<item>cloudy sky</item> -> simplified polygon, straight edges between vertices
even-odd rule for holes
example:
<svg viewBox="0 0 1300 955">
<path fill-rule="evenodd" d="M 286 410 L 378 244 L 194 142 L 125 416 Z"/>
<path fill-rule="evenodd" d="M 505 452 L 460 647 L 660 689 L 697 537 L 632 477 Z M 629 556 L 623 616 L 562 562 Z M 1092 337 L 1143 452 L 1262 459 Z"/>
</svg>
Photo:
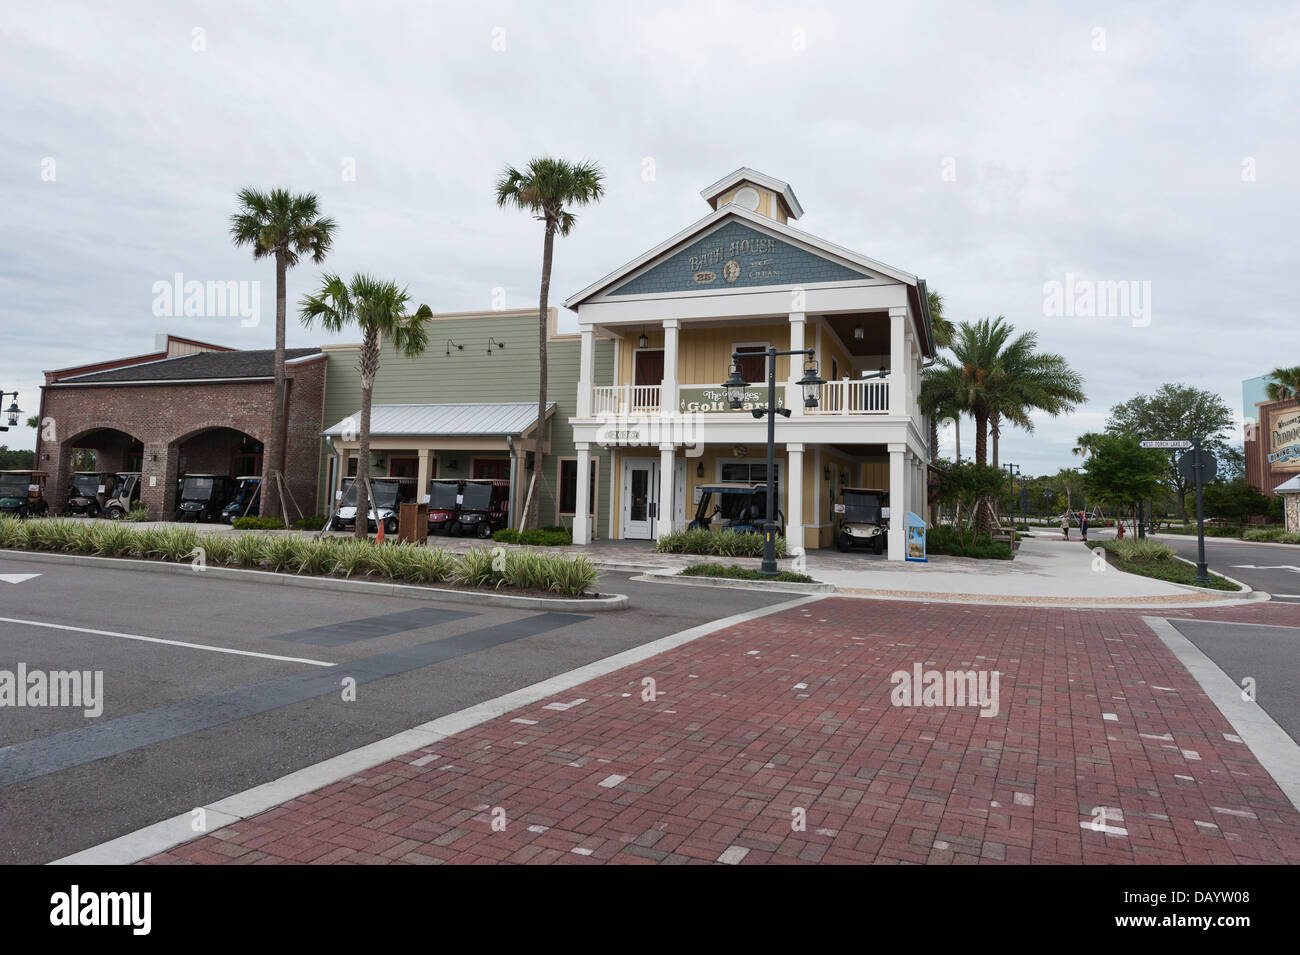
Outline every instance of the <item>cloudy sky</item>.
<svg viewBox="0 0 1300 955">
<path fill-rule="evenodd" d="M 608 173 L 608 195 L 557 248 L 553 295 L 561 300 L 707 213 L 698 190 L 743 164 L 790 182 L 806 209 L 801 228 L 927 279 L 956 320 L 1001 314 L 1071 360 L 1086 380 L 1090 401 L 1073 416 L 1005 435 L 1002 456 L 1032 474 L 1069 464 L 1074 435 L 1101 426 L 1110 405 L 1173 379 L 1216 390 L 1239 410 L 1242 379 L 1300 360 L 1294 289 L 1300 216 L 1300 7 L 1293 4 L 1100 4 L 843 3 L 336 3 L 140 2 L 101 4 L 0 2 L 0 385 L 35 414 L 42 370 L 149 350 L 158 331 L 251 348 L 273 345 L 274 267 L 230 245 L 226 224 L 241 186 L 314 191 L 340 228 L 329 268 L 394 276 L 436 311 L 493 307 L 493 288 L 504 288 L 508 308 L 536 303 L 541 228 L 521 213 L 496 209 L 491 188 L 501 166 L 545 154 L 598 161 Z M 155 282 L 185 280 L 262 282 L 262 320 L 155 316 Z M 1138 282 L 1133 315 L 1046 315 L 1044 285 L 1046 282 Z M 291 303 L 318 280 L 310 263 L 290 274 Z M 327 341 L 290 318 L 290 346 Z M 32 448 L 35 433 L 21 426 L 0 440 Z"/>
</svg>

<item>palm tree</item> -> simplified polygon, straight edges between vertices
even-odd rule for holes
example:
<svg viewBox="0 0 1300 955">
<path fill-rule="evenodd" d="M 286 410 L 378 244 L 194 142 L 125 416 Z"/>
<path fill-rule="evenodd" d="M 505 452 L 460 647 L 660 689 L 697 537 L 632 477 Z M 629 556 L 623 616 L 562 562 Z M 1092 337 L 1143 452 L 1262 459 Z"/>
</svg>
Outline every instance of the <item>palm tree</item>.
<svg viewBox="0 0 1300 955">
<path fill-rule="evenodd" d="M 571 208 L 597 202 L 604 194 L 603 182 L 604 174 L 596 164 L 587 162 L 574 164 L 562 159 L 544 157 L 531 160 L 523 170 L 506 165 L 496 182 L 496 200 L 499 207 L 512 206 L 526 211 L 545 224 L 539 307 L 539 373 L 537 422 L 534 433 L 533 464 L 534 481 L 539 485 L 544 481 L 543 456 L 548 372 L 547 357 L 547 313 L 555 233 L 567 237 L 577 221 Z M 538 485 L 529 496 L 529 504 L 521 523 L 522 528 L 536 527 L 540 490 Z"/>
<path fill-rule="evenodd" d="M 1099 441 L 1108 436 L 1104 433 L 1086 432 L 1076 438 L 1075 446 L 1072 449 L 1072 454 L 1086 458 L 1095 453 L 1094 449 Z"/>
<path fill-rule="evenodd" d="M 356 538 L 364 539 L 368 536 L 370 436 L 373 387 L 379 367 L 383 340 L 391 340 L 397 350 L 411 358 L 424 352 L 428 341 L 427 321 L 433 316 L 428 305 L 420 305 L 414 315 L 405 314 L 409 296 L 405 288 L 399 288 L 395 282 L 378 280 L 368 275 L 358 274 L 347 284 L 337 275 L 324 274 L 322 287 L 316 294 L 305 296 L 300 303 L 300 321 L 309 328 L 316 319 L 326 331 L 337 333 L 350 323 L 355 323 L 362 334 L 363 340 L 357 367 L 361 383 L 362 395 L 358 458 Z"/>
<path fill-rule="evenodd" d="M 279 479 L 284 467 L 286 292 L 287 270 L 297 265 L 302 256 L 310 256 L 315 264 L 322 263 L 331 250 L 336 226 L 334 220 L 319 215 L 317 196 L 310 193 L 295 195 L 284 189 L 274 189 L 267 193 L 246 187 L 238 193 L 238 210 L 230 217 L 230 233 L 236 247 L 252 246 L 254 260 L 274 255 L 276 267 L 276 327 L 273 404 L 269 445 L 266 449 L 262 486 L 262 514 L 273 515 L 279 510 L 287 525 L 289 512 L 280 497 Z"/>
<path fill-rule="evenodd" d="M 1300 397 L 1300 365 L 1288 368 L 1279 367 L 1273 370 L 1270 377 L 1275 380 L 1269 382 L 1266 388 L 1267 394 L 1271 401 L 1281 401 Z"/>
<path fill-rule="evenodd" d="M 1001 316 L 958 325 L 951 345 L 952 357 L 944 356 L 927 373 L 927 380 L 936 379 L 935 387 L 949 395 L 953 405 L 976 419 L 976 463 L 985 464 L 988 459 L 987 435 L 991 423 L 996 443 L 1003 419 L 1032 432 L 1031 412 L 1044 411 L 1053 416 L 1070 411 L 1084 399 L 1081 379 L 1060 355 L 1036 353 L 1037 335 L 1030 331 L 1013 338 L 1014 328 Z"/>
<path fill-rule="evenodd" d="M 950 347 L 955 331 L 953 324 L 943 315 L 943 297 L 937 290 L 929 290 L 927 294 L 928 305 L 931 318 L 931 328 L 936 349 Z M 949 407 L 935 407 L 925 408 L 930 421 L 930 451 L 932 460 L 937 459 L 938 445 L 938 425 L 941 417 L 953 417 L 957 450 L 957 463 L 960 463 L 959 412 Z M 922 401 L 924 407 L 925 399 L 923 386 Z"/>
</svg>

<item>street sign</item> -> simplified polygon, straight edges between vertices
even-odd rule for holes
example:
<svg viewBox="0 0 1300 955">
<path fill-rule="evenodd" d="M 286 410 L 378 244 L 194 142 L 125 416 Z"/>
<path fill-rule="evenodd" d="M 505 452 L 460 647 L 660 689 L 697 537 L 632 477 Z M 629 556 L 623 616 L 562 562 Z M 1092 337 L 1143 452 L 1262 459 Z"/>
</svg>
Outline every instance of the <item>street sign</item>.
<svg viewBox="0 0 1300 955">
<path fill-rule="evenodd" d="M 1193 443 L 1188 440 L 1141 440 L 1140 447 L 1148 449 L 1189 449 L 1193 447 Z"/>
<path fill-rule="evenodd" d="M 1217 460 L 1210 452 L 1202 450 L 1200 454 L 1202 467 L 1199 481 L 1203 484 L 1213 482 L 1217 477 Z M 1195 484 L 1196 478 L 1194 467 L 1196 455 L 1196 451 L 1190 451 L 1179 458 L 1178 467 L 1180 475 L 1190 483 Z"/>
</svg>

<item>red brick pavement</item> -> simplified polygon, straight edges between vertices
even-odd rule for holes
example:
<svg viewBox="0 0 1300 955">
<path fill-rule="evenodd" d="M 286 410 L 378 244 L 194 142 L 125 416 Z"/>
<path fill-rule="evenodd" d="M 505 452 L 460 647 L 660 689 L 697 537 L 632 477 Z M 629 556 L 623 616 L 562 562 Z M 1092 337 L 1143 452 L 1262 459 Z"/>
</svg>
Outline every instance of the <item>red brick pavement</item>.
<svg viewBox="0 0 1300 955">
<path fill-rule="evenodd" d="M 1300 861 L 1300 816 L 1178 661 L 1133 612 L 927 604 L 831 598 L 719 632 L 371 769 L 148 860 L 153 863 L 599 863 L 1109 863 L 1247 863 Z M 931 670 L 999 670 L 1001 713 L 982 719 L 975 708 L 904 708 L 890 705 L 890 674 L 919 662 Z M 1300 625 L 1300 608 L 1265 604 L 1163 615 Z M 1106 807 L 1108 832 L 1091 829 L 1097 806 Z M 657 700 L 644 703 L 642 679 L 656 680 Z M 794 831 L 795 810 L 803 810 L 807 828 Z"/>
</svg>

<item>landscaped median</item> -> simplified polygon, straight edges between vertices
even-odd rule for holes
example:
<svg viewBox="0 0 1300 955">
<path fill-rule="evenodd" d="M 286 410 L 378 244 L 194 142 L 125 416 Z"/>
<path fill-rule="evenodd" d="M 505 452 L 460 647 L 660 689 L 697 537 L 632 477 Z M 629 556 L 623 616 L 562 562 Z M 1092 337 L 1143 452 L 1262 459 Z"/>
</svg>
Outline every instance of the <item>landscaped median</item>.
<svg viewBox="0 0 1300 955">
<path fill-rule="evenodd" d="M 415 585 L 445 584 L 454 587 L 579 600 L 595 596 L 589 592 L 600 572 L 587 557 L 485 547 L 462 553 L 409 544 L 381 544 L 344 538 L 310 538 L 264 534 L 201 534 L 192 527 L 136 528 L 122 524 L 41 519 L 20 520 L 0 516 L 0 549 L 61 553 L 263 571 L 284 574 L 357 579 L 374 578 Z"/>
<path fill-rule="evenodd" d="M 674 553 L 729 557 L 763 557 L 764 537 L 759 534 L 725 531 L 716 533 L 703 529 L 689 529 L 661 535 L 656 542 L 655 551 L 661 553 Z M 782 535 L 774 540 L 776 557 L 782 558 L 787 556 L 787 541 Z"/>
<path fill-rule="evenodd" d="M 1241 589 L 1238 585 L 1219 575 L 1211 573 L 1209 583 L 1198 583 L 1195 566 L 1178 559 L 1172 549 L 1160 542 L 1148 539 L 1082 542 L 1091 549 L 1099 548 L 1105 551 L 1108 563 L 1120 570 L 1173 583 L 1226 591 L 1237 591 Z"/>
</svg>

